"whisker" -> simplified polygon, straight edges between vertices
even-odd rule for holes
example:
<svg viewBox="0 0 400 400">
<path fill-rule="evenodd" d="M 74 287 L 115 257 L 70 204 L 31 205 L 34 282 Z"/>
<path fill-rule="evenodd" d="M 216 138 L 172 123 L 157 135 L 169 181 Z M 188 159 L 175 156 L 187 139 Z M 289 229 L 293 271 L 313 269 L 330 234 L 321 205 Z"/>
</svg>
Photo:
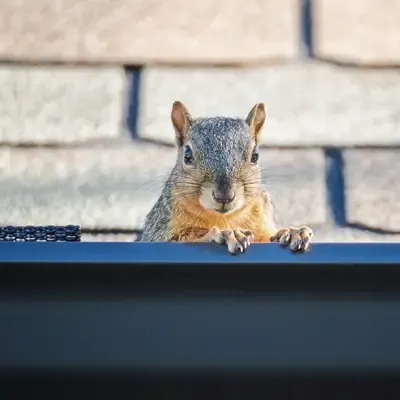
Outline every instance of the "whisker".
<svg viewBox="0 0 400 400">
<path fill-rule="evenodd" d="M 162 174 L 164 175 L 159 175 L 154 177 L 150 180 L 146 180 L 145 182 L 140 185 L 134 187 L 134 190 L 136 190 L 142 187 L 147 185 L 157 183 L 161 183 L 163 186 L 168 178 L 169 174 Z"/>
<path fill-rule="evenodd" d="M 133 191 L 137 191 L 143 189 L 145 189 L 153 187 L 157 187 L 161 188 L 164 186 L 164 182 L 162 181 L 156 182 L 158 181 L 148 181 L 133 187 Z"/>
</svg>

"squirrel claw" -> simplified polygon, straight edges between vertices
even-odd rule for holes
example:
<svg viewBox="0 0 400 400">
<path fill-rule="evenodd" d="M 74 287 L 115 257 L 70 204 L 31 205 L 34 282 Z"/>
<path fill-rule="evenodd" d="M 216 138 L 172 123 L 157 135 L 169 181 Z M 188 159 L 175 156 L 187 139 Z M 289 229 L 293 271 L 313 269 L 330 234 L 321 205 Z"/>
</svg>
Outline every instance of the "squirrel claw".
<svg viewBox="0 0 400 400">
<path fill-rule="evenodd" d="M 289 228 L 280 229 L 275 235 L 271 237 L 270 242 L 279 242 L 282 247 L 289 247 L 292 252 L 296 252 L 303 251 L 307 250 L 311 240 L 313 233 L 312 229 L 306 226 L 304 226 L 297 228 L 293 227 Z"/>
<path fill-rule="evenodd" d="M 239 252 L 244 252 L 250 245 L 254 237 L 251 231 L 240 229 L 235 229 L 233 230 L 229 229 L 221 230 L 217 227 L 213 227 L 209 233 L 209 240 L 221 244 L 226 244 L 230 253 L 235 255 Z"/>
</svg>

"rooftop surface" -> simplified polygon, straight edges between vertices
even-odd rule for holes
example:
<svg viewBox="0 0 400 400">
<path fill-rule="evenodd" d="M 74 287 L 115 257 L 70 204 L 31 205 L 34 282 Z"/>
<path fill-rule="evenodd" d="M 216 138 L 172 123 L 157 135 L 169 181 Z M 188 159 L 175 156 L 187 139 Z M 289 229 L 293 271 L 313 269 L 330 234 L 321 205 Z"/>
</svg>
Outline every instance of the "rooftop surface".
<svg viewBox="0 0 400 400">
<path fill-rule="evenodd" d="M 131 240 L 138 237 L 146 214 L 159 195 L 164 181 L 175 162 L 174 134 L 170 120 L 171 105 L 174 100 L 182 100 L 194 116 L 245 116 L 256 102 L 265 102 L 269 115 L 261 139 L 261 161 L 264 185 L 271 192 L 278 226 L 308 224 L 315 230 L 315 241 L 394 241 L 400 239 L 400 93 L 399 0 L 390 0 L 384 8 L 379 2 L 335 0 L 254 0 L 186 2 L 182 0 L 161 1 L 119 0 L 97 2 L 73 0 L 44 0 L 34 3 L 5 0 L 0 3 L 0 220 L 2 225 L 81 224 L 84 240 Z"/>
<path fill-rule="evenodd" d="M 144 217 L 159 195 L 164 181 L 175 161 L 174 135 L 169 116 L 172 100 L 181 99 L 195 116 L 225 115 L 232 116 L 245 116 L 255 102 L 264 101 L 268 109 L 268 119 L 264 129 L 260 161 L 263 169 L 263 184 L 271 191 L 278 225 L 308 224 L 315 229 L 315 241 L 390 241 L 400 239 L 400 151 L 400 73 L 398 69 L 369 70 L 335 66 L 314 60 L 289 64 L 260 67 L 226 68 L 222 69 L 149 67 L 140 72 L 113 67 L 40 67 L 0 65 L 0 93 L 3 112 L 0 118 L 0 186 L 2 190 L 0 218 L 3 224 L 78 224 L 82 226 L 85 240 L 131 240 L 141 229 Z M 139 99 L 137 122 L 134 126 L 129 105 L 132 95 Z"/>
</svg>

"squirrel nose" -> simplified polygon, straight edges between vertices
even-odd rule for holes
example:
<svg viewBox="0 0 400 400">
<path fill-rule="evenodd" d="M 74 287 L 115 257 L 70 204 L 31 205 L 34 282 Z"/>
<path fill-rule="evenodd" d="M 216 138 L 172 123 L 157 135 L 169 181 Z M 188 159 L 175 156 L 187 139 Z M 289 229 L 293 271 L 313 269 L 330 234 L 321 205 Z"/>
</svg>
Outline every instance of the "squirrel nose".
<svg viewBox="0 0 400 400">
<path fill-rule="evenodd" d="M 231 190 L 222 192 L 217 190 L 218 191 L 213 192 L 213 196 L 216 201 L 222 204 L 228 204 L 232 202 L 234 200 L 235 196 L 235 192 Z"/>
</svg>

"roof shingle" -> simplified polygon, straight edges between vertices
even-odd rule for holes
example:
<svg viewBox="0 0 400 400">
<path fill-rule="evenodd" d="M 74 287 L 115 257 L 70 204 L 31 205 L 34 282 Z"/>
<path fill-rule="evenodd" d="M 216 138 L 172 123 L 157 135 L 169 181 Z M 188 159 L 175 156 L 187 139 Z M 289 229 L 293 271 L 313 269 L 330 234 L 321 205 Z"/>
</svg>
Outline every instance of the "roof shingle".
<svg viewBox="0 0 400 400">
<path fill-rule="evenodd" d="M 221 1 L 205 0 L 193 2 L 184 0 L 150 0 L 113 0 L 109 1 L 87 0 L 41 0 L 37 2 L 28 1 L 2 0 L 0 4 L 0 57 L 15 60 L 82 62 L 101 62 L 117 64 L 137 65 L 145 63 L 164 62 L 242 63 L 279 58 L 291 58 L 299 53 L 299 8 L 297 0 L 251 0 Z"/>
<path fill-rule="evenodd" d="M 93 68 L 85 67 L 73 68 L 63 67 L 0 65 L 0 143 L 17 144 L 65 144 L 69 143 L 78 144 L 92 140 L 118 138 L 122 133 L 121 125 L 124 109 L 126 85 L 127 78 L 122 68 Z"/>
<path fill-rule="evenodd" d="M 346 203 L 346 215 L 347 221 L 351 224 L 358 224 L 370 228 L 396 232 L 400 232 L 400 181 L 399 177 L 400 165 L 400 149 L 355 149 L 344 151 L 343 155 L 344 159 L 344 168 Z"/>
<path fill-rule="evenodd" d="M 139 130 L 141 137 L 171 144 L 174 139 L 173 130 L 170 121 L 170 112 L 173 100 L 182 100 L 194 117 L 218 115 L 237 116 L 245 117 L 255 103 L 260 101 L 265 102 L 268 110 L 268 117 L 260 143 L 267 146 L 343 146 L 366 145 L 400 145 L 400 75 L 397 69 L 383 71 L 342 68 L 331 65 L 313 62 L 307 63 L 300 63 L 254 68 L 222 68 L 216 69 L 194 68 L 147 68 L 143 73 L 141 94 L 143 103 L 139 123 Z"/>
<path fill-rule="evenodd" d="M 400 5 L 399 0 L 386 0 L 384 5 L 378 1 L 352 0 L 318 0 L 313 2 L 313 25 L 314 53 L 319 57 L 330 59 L 346 63 L 353 63 L 361 65 L 380 66 L 400 65 L 400 27 L 399 23 Z"/>
</svg>

